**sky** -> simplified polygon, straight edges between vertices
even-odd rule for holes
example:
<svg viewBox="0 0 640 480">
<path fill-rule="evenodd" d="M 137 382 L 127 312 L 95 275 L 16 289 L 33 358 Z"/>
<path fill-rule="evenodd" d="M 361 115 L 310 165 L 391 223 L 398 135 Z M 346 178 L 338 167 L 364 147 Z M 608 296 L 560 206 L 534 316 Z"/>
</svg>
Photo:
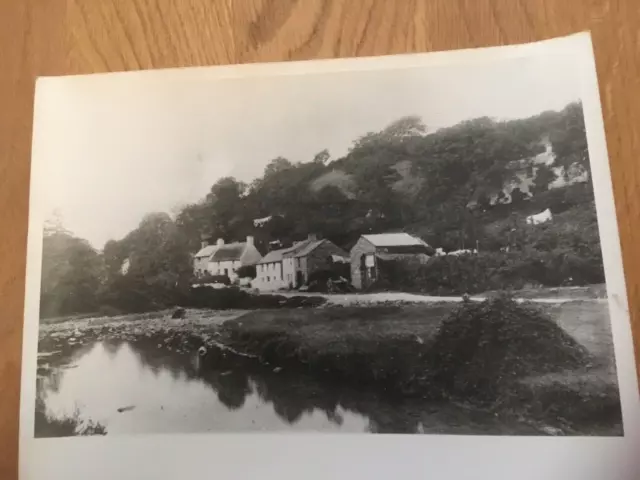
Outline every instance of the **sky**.
<svg viewBox="0 0 640 480">
<path fill-rule="evenodd" d="M 269 160 L 282 155 L 292 161 L 311 161 L 316 153 L 327 148 L 334 160 L 345 154 L 355 138 L 369 131 L 376 131 L 402 116 L 419 114 L 430 131 L 481 115 L 502 119 L 524 118 L 548 110 L 558 110 L 579 97 L 577 70 L 566 55 L 549 55 L 502 60 L 385 70 L 347 71 L 298 75 L 211 78 L 209 69 L 176 70 L 151 74 L 72 77 L 53 83 L 38 93 L 36 115 L 37 147 L 46 177 L 46 196 L 49 213 L 56 212 L 65 227 L 100 250 L 109 239 L 120 239 L 137 226 L 146 213 L 164 211 L 174 214 L 179 207 L 202 199 L 219 178 L 230 175 L 247 182 L 261 175 Z"/>
</svg>

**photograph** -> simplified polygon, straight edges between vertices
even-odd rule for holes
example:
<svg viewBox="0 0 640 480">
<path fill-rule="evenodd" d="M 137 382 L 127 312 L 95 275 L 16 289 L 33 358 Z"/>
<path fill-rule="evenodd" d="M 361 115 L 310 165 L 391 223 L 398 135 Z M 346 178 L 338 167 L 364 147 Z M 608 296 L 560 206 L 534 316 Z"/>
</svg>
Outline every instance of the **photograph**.
<svg viewBox="0 0 640 480">
<path fill-rule="evenodd" d="M 29 234 L 37 242 L 38 324 L 32 437 L 109 437 L 141 434 L 292 433 L 619 437 L 625 434 L 622 413 L 598 204 L 587 132 L 582 71 L 568 48 L 546 54 L 505 56 L 483 61 L 392 62 L 382 69 L 356 60 L 309 63 L 326 67 L 260 70 L 188 69 L 42 79 L 36 96 L 37 184 L 31 186 L 43 207 L 41 223 Z"/>
</svg>

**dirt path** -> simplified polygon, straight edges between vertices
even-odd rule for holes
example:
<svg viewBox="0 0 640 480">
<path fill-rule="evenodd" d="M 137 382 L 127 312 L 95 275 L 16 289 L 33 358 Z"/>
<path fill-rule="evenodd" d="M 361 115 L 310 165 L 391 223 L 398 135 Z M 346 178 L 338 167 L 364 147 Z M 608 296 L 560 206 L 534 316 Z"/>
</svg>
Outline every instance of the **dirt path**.
<svg viewBox="0 0 640 480">
<path fill-rule="evenodd" d="M 364 304 L 372 304 L 390 302 L 425 303 L 435 303 L 444 302 L 448 303 L 463 302 L 462 296 L 436 296 L 424 295 L 401 292 L 388 292 L 361 294 L 360 293 L 340 294 L 307 293 L 303 292 L 279 292 L 280 295 L 287 296 L 317 296 L 326 298 L 329 305 L 337 305 L 346 306 Z M 585 301 L 602 303 L 606 303 L 608 299 L 580 298 L 515 298 L 519 302 L 531 302 L 545 304 L 560 304 L 577 301 Z M 485 300 L 485 296 L 471 296 L 469 300 L 479 302 Z"/>
</svg>

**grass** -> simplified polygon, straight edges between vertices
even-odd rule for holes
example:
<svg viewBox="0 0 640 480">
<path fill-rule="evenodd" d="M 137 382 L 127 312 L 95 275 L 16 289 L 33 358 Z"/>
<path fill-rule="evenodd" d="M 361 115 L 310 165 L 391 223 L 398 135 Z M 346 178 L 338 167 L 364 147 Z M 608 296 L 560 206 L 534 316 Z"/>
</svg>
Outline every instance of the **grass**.
<svg viewBox="0 0 640 480">
<path fill-rule="evenodd" d="M 223 329 L 235 347 L 258 356 L 265 363 L 301 369 L 332 381 L 345 381 L 358 384 L 372 384 L 394 393 L 405 395 L 418 392 L 413 391 L 419 377 L 425 374 L 427 368 L 424 344 L 433 337 L 442 321 L 456 307 L 450 304 L 429 305 L 428 309 L 421 305 L 330 308 L 303 311 L 299 310 L 261 311 L 253 312 L 224 324 Z"/>
<path fill-rule="evenodd" d="M 607 299 L 606 284 L 592 284 L 594 285 L 581 286 L 559 287 L 549 287 L 527 288 L 512 291 L 513 295 L 518 298 L 529 299 L 552 298 L 590 299 Z M 482 295 L 490 295 L 498 292 L 486 292 Z"/>
<path fill-rule="evenodd" d="M 482 304 L 459 305 L 451 303 L 333 308 L 303 310 L 254 311 L 222 325 L 223 333 L 235 348 L 256 355 L 263 363 L 309 374 L 325 382 L 374 389 L 378 393 L 393 398 L 440 399 L 457 398 L 516 416 L 525 416 L 537 422 L 555 422 L 557 418 L 564 418 L 568 425 L 564 431 L 585 431 L 584 423 L 595 422 L 607 427 L 621 420 L 607 305 L 596 301 L 575 301 L 554 305 L 534 306 L 510 305 L 506 313 L 508 326 L 504 327 L 488 309 L 483 314 L 495 317 L 477 331 L 473 320 L 478 316 L 460 316 L 461 309 L 483 309 Z M 482 378 L 485 396 L 473 394 L 473 388 L 459 390 L 460 380 Z M 458 322 L 467 322 L 467 330 L 455 327 Z M 446 324 L 453 328 L 449 334 L 441 335 Z M 471 342 L 460 342 L 457 336 L 472 338 Z M 435 355 L 439 352 L 450 349 L 449 355 Z M 443 372 L 451 378 L 441 382 Z M 455 368 L 444 369 L 445 362 Z M 447 343 L 437 337 L 449 337 Z M 468 349 L 473 350 L 473 355 L 465 354 Z"/>
<path fill-rule="evenodd" d="M 80 413 L 77 409 L 72 416 L 67 416 L 55 417 L 46 412 L 45 404 L 41 399 L 37 399 L 35 411 L 35 437 L 45 438 L 73 436 L 103 435 L 107 434 L 106 427 L 98 422 L 94 422 L 90 420 L 84 422 L 80 417 Z"/>
</svg>

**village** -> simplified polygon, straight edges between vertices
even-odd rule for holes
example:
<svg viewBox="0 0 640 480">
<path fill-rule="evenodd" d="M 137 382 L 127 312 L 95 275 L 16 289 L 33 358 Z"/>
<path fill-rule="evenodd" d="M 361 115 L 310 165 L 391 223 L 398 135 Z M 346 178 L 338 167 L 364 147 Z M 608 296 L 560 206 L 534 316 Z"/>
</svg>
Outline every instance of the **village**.
<svg viewBox="0 0 640 480">
<path fill-rule="evenodd" d="M 479 249 L 460 249 L 446 252 L 441 248 L 434 248 L 419 238 L 404 231 L 362 235 L 348 252 L 328 239 L 321 239 L 315 234 L 309 234 L 305 240 L 296 241 L 290 246 L 281 249 L 279 240 L 268 244 L 269 251 L 263 256 L 256 246 L 254 236 L 247 236 L 244 242 L 236 241 L 225 244 L 225 239 L 219 238 L 214 242 L 204 237 L 201 243 L 201 249 L 193 255 L 194 286 L 200 285 L 221 288 L 231 284 L 261 292 L 286 291 L 307 291 L 311 288 L 326 293 L 341 291 L 365 291 L 375 284 L 381 273 L 381 262 L 396 261 L 425 265 L 432 256 L 445 256 L 476 255 Z M 526 225 L 537 225 L 552 221 L 552 213 L 547 209 L 539 213 L 526 217 Z M 254 221 L 257 226 L 262 224 Z"/>
<path fill-rule="evenodd" d="M 202 249 L 194 255 L 194 274 L 196 278 L 215 277 L 227 277 L 228 282 L 250 287 L 262 292 L 308 289 L 310 280 L 324 273 L 324 282 L 335 280 L 345 282 L 349 280 L 354 289 L 363 290 L 375 282 L 378 274 L 379 259 L 400 259 L 415 262 L 424 263 L 436 252 L 422 240 L 406 233 L 388 233 L 380 234 L 362 235 L 349 253 L 327 239 L 318 239 L 316 235 L 311 235 L 305 240 L 296 242 L 290 247 L 271 250 L 264 256 L 255 248 L 253 237 L 248 236 L 245 242 L 225 243 L 224 239 L 218 239 L 213 245 L 203 241 Z M 255 277 L 241 277 L 238 273 L 255 271 Z M 335 277 L 345 270 L 350 278 Z M 325 283 L 321 288 L 328 288 Z"/>
</svg>

